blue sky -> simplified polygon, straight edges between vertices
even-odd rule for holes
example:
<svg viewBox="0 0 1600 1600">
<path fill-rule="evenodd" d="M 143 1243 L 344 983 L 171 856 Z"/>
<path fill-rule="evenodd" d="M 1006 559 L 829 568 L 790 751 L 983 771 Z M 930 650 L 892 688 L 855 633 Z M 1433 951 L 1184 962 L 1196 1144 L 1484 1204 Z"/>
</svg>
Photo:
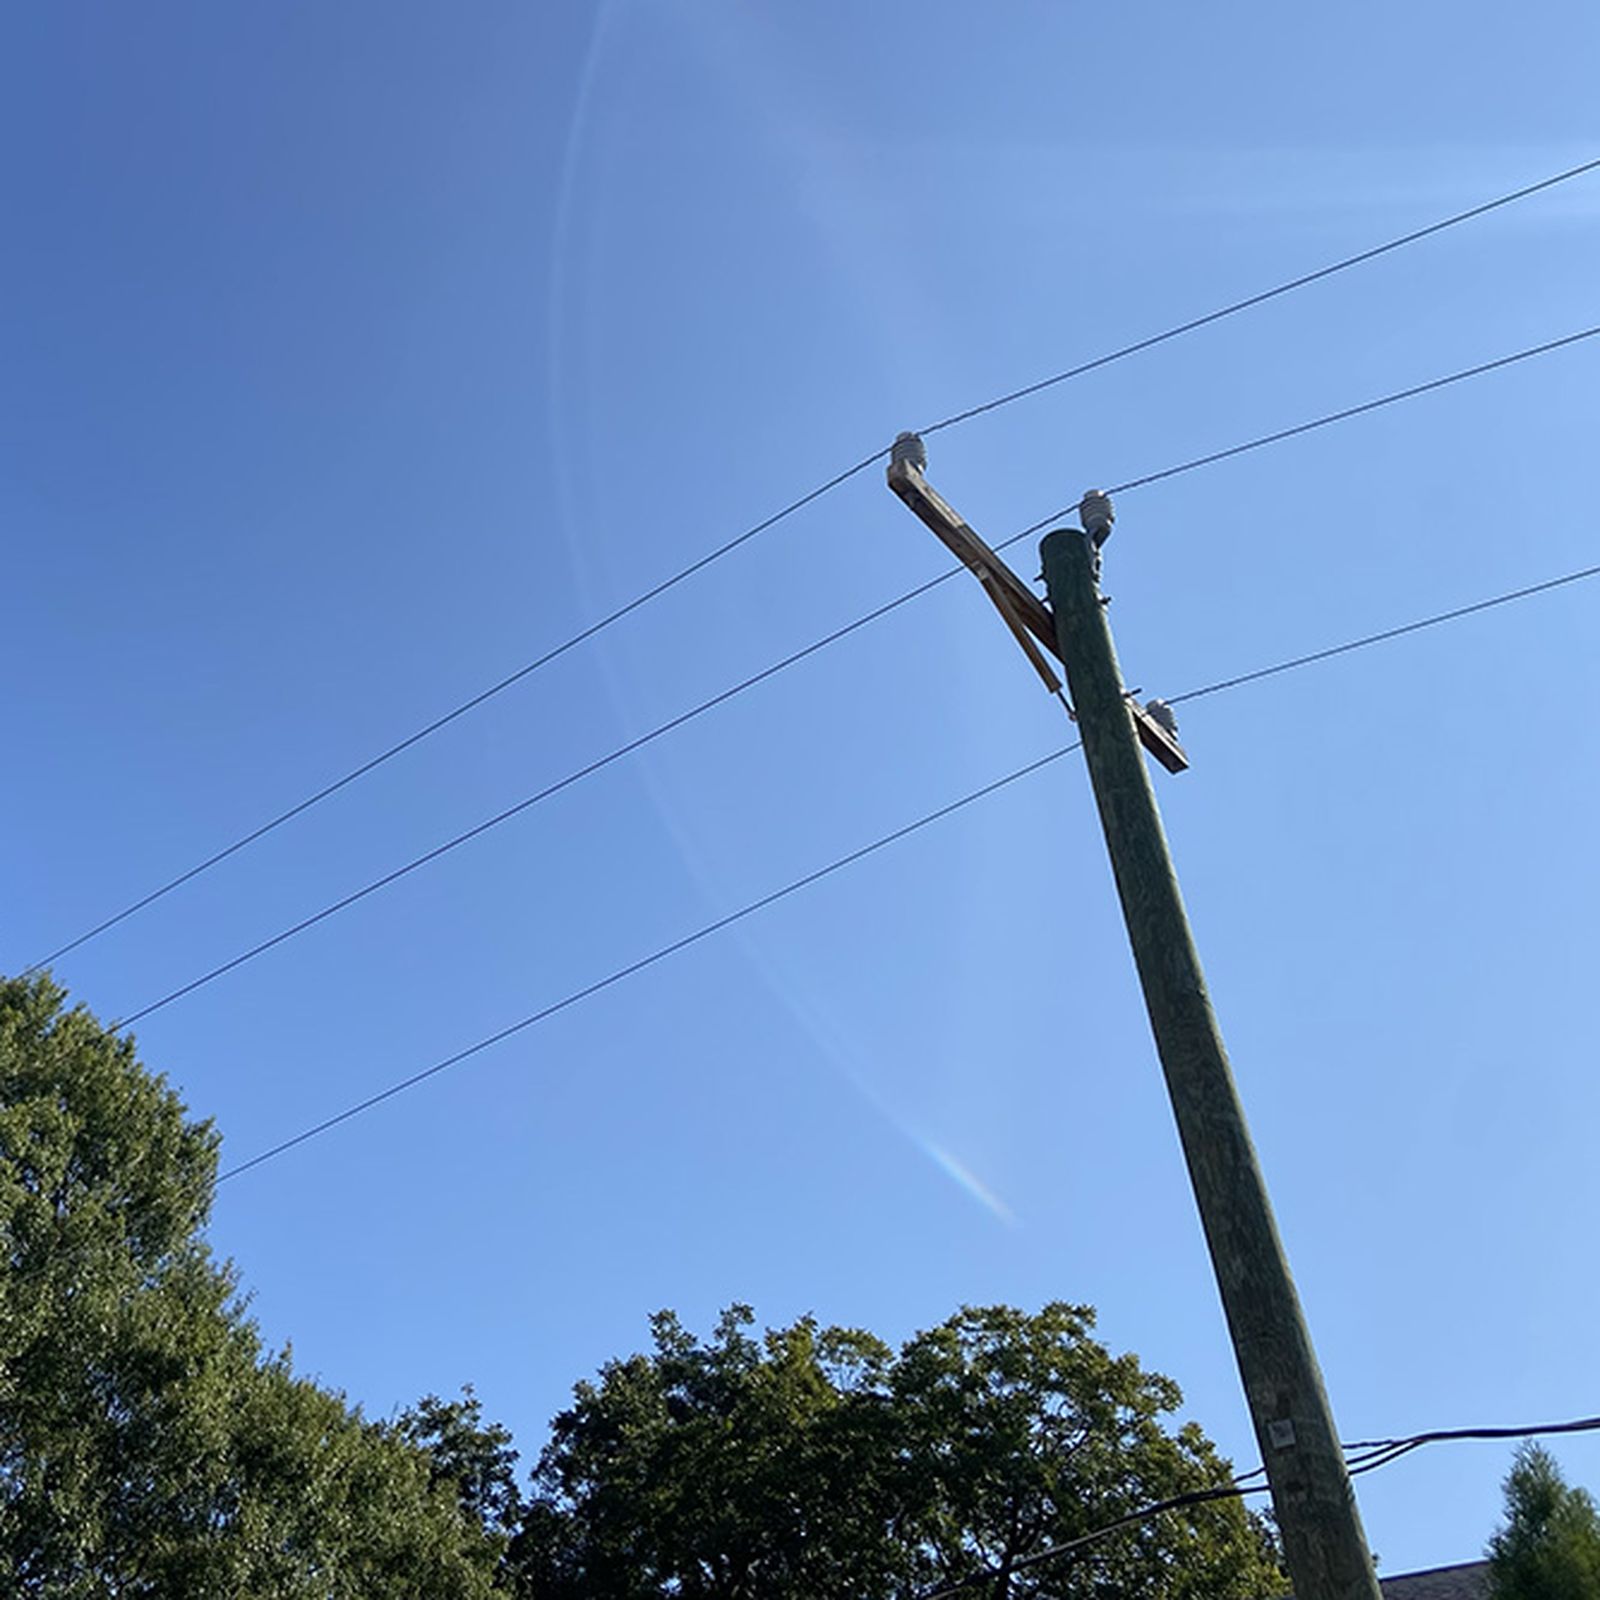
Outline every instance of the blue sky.
<svg viewBox="0 0 1600 1600">
<path fill-rule="evenodd" d="M 4 203 L 0 514 L 6 533 L 7 778 L 0 790 L 0 966 L 14 972 L 687 564 L 894 435 L 1600 153 L 1600 23 L 1587 6 L 1110 7 L 615 0 L 607 5 L 63 5 L 8 10 L 0 37 Z M 966 1303 L 1092 1301 L 1105 1338 L 1181 1381 L 1190 1413 L 1245 1467 L 1253 1446 L 1080 765 L 1071 757 L 222 1187 L 213 1238 L 239 1262 L 264 1332 L 376 1414 L 470 1380 L 531 1454 L 574 1380 L 644 1341 L 646 1314 L 667 1304 L 701 1327 L 731 1299 L 903 1336 Z M 1585 584 L 1188 707 L 1191 772 L 1158 785 L 1199 943 L 1345 1436 L 1593 1414 L 1597 1084 L 1593 1037 L 1596 592 Z M 1065 741 L 1066 724 L 973 586 L 950 583 L 141 1023 L 140 1049 L 241 1159 Z M 1165 695 L 1595 562 L 1597 341 L 1123 497 L 1105 580 L 1129 680 Z M 116 1018 L 942 569 L 942 554 L 871 470 L 56 966 L 75 999 Z M 1107 484 L 1595 324 L 1600 178 L 1590 177 L 931 439 L 929 476 L 993 542 Z M 1506 1449 L 1441 1446 L 1359 1480 L 1368 1530 L 1389 1571 L 1473 1557 L 1497 1516 Z M 1600 1446 L 1558 1450 L 1572 1477 L 1600 1487 Z"/>
</svg>

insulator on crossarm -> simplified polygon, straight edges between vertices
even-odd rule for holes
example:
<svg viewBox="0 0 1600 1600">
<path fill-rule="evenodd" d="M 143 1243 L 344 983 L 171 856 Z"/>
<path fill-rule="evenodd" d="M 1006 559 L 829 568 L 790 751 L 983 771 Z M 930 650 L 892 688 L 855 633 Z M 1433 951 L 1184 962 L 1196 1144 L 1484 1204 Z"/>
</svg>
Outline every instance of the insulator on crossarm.
<svg viewBox="0 0 1600 1600">
<path fill-rule="evenodd" d="M 1158 698 L 1149 700 L 1145 707 L 1147 714 L 1167 733 L 1176 740 L 1178 736 L 1178 722 L 1172 707 L 1165 701 Z"/>
<path fill-rule="evenodd" d="M 908 464 L 920 472 L 926 471 L 927 455 L 925 444 L 919 435 L 910 431 L 904 431 L 898 434 L 891 447 L 891 466 Z"/>
</svg>

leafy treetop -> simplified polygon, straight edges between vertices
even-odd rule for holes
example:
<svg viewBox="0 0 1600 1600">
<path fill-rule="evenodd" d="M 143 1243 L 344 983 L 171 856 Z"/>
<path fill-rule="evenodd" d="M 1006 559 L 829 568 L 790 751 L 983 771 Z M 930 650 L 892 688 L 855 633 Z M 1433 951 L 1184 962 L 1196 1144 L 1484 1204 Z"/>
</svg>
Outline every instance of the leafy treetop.
<svg viewBox="0 0 1600 1600">
<path fill-rule="evenodd" d="M 1075 1557 L 1016 1571 L 1023 1557 L 1098 1528 L 1154 1501 L 1228 1482 L 1228 1468 L 1193 1424 L 1170 1432 L 1161 1421 L 1181 1400 L 1176 1385 L 1092 1340 L 1089 1308 L 1053 1303 L 1034 1316 L 1005 1307 L 967 1309 L 895 1350 L 862 1330 L 820 1327 L 810 1317 L 754 1338 L 749 1307 L 733 1306 L 703 1344 L 667 1312 L 654 1319 L 654 1352 L 609 1363 L 555 1421 L 511 1560 L 523 1583 L 550 1599 L 603 1594 L 622 1600 L 912 1596 L 928 1586 L 975 1579 L 977 1595 L 1085 1597 L 1134 1592 L 1154 1600 L 1260 1600 L 1283 1589 L 1267 1527 L 1232 1499 L 1165 1514 L 1116 1534 Z"/>
</svg>

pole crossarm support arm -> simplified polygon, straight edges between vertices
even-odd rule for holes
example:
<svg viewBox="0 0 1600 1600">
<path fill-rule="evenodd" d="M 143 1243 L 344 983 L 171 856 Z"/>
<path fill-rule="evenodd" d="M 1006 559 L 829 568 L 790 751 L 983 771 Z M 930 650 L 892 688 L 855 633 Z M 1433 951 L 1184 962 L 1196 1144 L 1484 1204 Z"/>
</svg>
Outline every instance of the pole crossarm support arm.
<svg viewBox="0 0 1600 1600">
<path fill-rule="evenodd" d="M 1061 686 L 1043 653 L 1062 660 L 1052 612 L 957 512 L 928 484 L 918 464 L 897 451 L 887 470 L 888 486 L 978 580 L 1051 693 L 1057 693 Z M 1186 771 L 1189 761 L 1179 741 L 1130 696 L 1126 701 L 1143 747 L 1171 773 Z"/>
<path fill-rule="evenodd" d="M 907 460 L 892 461 L 887 474 L 889 487 L 908 507 L 979 580 L 992 597 L 1003 594 L 1013 613 L 1032 637 L 1052 655 L 1058 655 L 1053 619 L 1047 607 L 1035 594 L 928 483 L 919 469 Z M 996 598 L 997 607 L 1006 615 L 1005 603 Z"/>
</svg>

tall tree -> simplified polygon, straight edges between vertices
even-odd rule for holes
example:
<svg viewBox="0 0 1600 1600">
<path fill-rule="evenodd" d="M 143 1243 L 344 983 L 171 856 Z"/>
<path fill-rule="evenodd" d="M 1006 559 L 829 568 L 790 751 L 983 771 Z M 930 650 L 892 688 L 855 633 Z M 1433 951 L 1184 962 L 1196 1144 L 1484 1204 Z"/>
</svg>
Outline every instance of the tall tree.
<svg viewBox="0 0 1600 1600">
<path fill-rule="evenodd" d="M 1136 1592 L 1153 1600 L 1263 1600 L 1283 1587 L 1268 1530 L 1233 1499 L 1164 1514 L 1089 1546 L 1079 1555 L 1017 1569 L 1026 1558 L 1162 1499 L 1228 1483 L 1228 1467 L 1193 1425 L 1169 1432 L 1161 1422 L 1180 1402 L 1176 1385 L 1094 1342 L 1088 1308 L 1055 1304 L 1032 1316 L 1006 1308 L 966 1310 L 894 1351 L 867 1333 L 801 1322 L 752 1338 L 750 1309 L 735 1305 L 703 1344 L 666 1312 L 654 1319 L 654 1353 L 609 1363 L 555 1421 L 512 1559 L 527 1593 L 552 1600 L 600 1593 L 623 1600 L 737 1600 L 912 1595 L 931 1585 L 971 1581 L 978 1596 L 1070 1597 Z"/>
<path fill-rule="evenodd" d="M 1552 1455 L 1535 1443 L 1520 1449 L 1505 1483 L 1506 1520 L 1490 1541 L 1491 1591 L 1496 1600 L 1600 1600 L 1600 1515 L 1590 1494 L 1566 1484 Z"/>
<path fill-rule="evenodd" d="M 189 1120 L 175 1094 L 138 1064 L 132 1043 L 105 1030 L 46 979 L 0 980 L 0 1570 L 13 1573 L 11 1593 L 54 1600 L 258 1594 L 285 1600 L 487 1594 L 501 1542 L 461 1508 L 455 1483 L 439 1481 L 435 1457 L 394 1428 L 367 1422 L 338 1396 L 293 1375 L 286 1356 L 266 1357 L 240 1305 L 232 1272 L 212 1259 L 199 1233 L 209 1216 L 218 1142 L 209 1124 Z"/>
</svg>

